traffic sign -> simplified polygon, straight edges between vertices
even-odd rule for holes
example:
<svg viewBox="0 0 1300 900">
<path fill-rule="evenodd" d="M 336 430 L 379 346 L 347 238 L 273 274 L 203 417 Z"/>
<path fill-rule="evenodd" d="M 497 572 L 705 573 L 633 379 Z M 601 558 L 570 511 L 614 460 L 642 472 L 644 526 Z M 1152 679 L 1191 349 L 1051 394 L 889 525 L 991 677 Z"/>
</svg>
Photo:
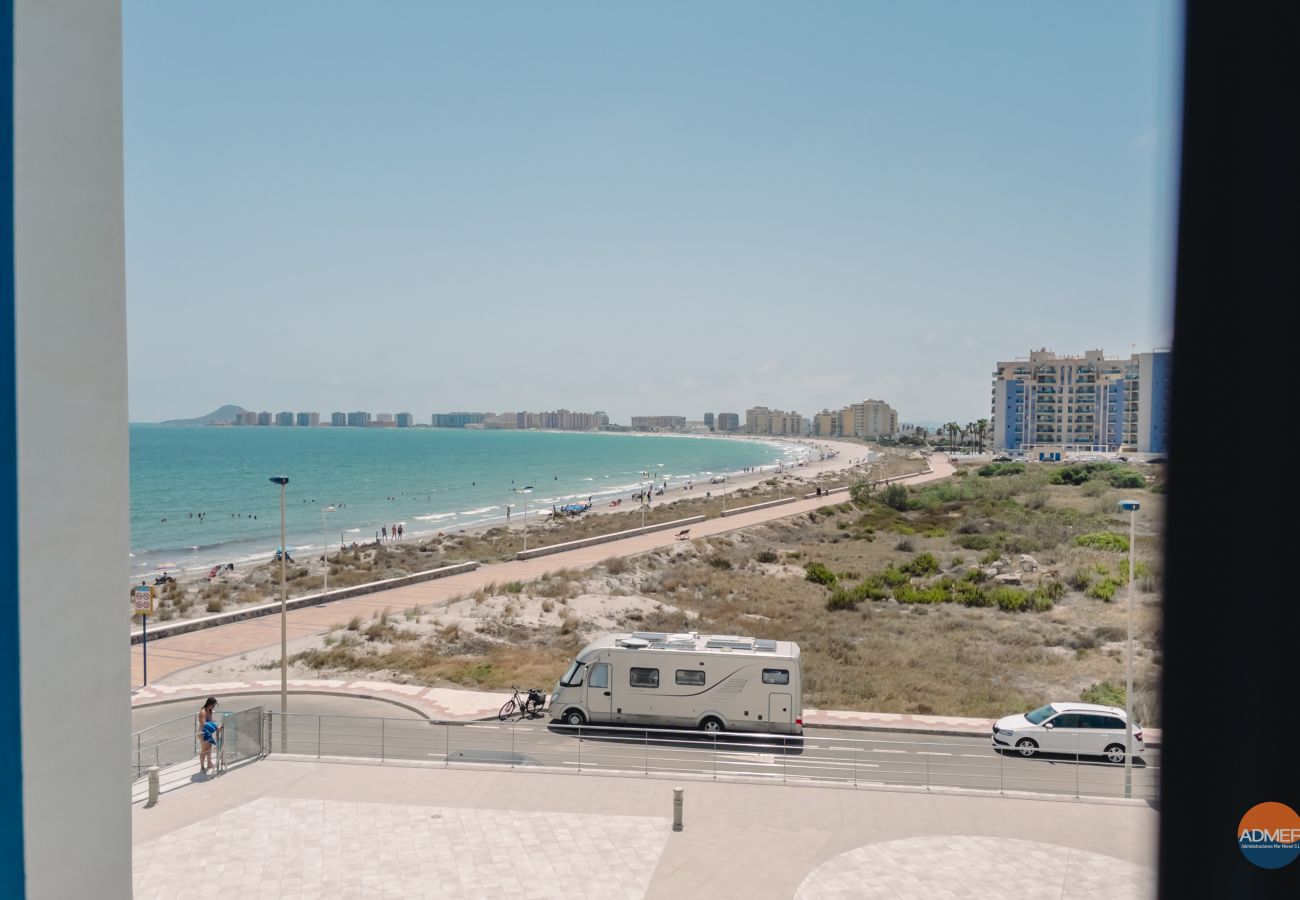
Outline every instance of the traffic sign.
<svg viewBox="0 0 1300 900">
<path fill-rule="evenodd" d="M 140 585 L 133 588 L 132 593 L 132 610 L 134 614 L 149 615 L 154 615 L 154 592 L 152 586 Z"/>
</svg>

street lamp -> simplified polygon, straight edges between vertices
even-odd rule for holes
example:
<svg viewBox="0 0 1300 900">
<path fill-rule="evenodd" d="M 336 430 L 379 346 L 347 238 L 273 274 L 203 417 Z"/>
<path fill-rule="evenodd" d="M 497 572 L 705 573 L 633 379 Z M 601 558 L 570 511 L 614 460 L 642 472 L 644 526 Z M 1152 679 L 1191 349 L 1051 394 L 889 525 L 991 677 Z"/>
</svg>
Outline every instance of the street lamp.
<svg viewBox="0 0 1300 900">
<path fill-rule="evenodd" d="M 1135 574 L 1135 529 L 1136 515 L 1140 508 L 1140 503 L 1135 500 L 1121 500 L 1118 505 L 1120 511 L 1130 512 L 1129 566 L 1127 643 L 1126 664 L 1126 733 L 1125 756 L 1125 797 L 1131 797 L 1132 785 L 1132 752 L 1133 714 L 1132 707 L 1133 673 L 1134 582 Z"/>
<path fill-rule="evenodd" d="M 287 752 L 287 715 L 288 711 L 287 694 L 287 578 L 286 574 L 287 556 L 285 517 L 285 491 L 289 478 L 285 476 L 273 476 L 268 480 L 280 486 L 281 538 L 280 550 L 281 574 L 281 752 Z"/>
<path fill-rule="evenodd" d="M 324 566 L 324 580 L 322 593 L 328 593 L 328 574 L 329 568 L 328 551 L 329 543 L 328 532 L 326 522 L 326 514 L 335 511 L 337 508 L 331 505 L 321 508 L 323 537 Z"/>
<path fill-rule="evenodd" d="M 522 488 L 517 492 L 524 494 L 523 511 L 523 550 L 527 551 L 527 496 L 533 489 L 533 486 L 526 486 Z"/>
</svg>

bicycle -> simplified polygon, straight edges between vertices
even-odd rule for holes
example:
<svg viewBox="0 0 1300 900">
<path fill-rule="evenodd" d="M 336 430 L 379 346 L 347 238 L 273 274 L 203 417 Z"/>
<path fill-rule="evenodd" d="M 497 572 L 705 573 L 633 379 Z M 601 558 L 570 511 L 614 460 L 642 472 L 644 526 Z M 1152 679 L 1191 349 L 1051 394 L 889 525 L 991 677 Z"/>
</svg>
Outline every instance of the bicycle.
<svg viewBox="0 0 1300 900">
<path fill-rule="evenodd" d="M 499 721 L 504 721 L 518 713 L 521 718 L 536 718 L 542 715 L 545 704 L 545 694 L 539 689 L 528 689 L 527 694 L 521 694 L 521 689 L 516 686 L 512 686 L 513 696 L 503 704 L 498 715 Z"/>
</svg>

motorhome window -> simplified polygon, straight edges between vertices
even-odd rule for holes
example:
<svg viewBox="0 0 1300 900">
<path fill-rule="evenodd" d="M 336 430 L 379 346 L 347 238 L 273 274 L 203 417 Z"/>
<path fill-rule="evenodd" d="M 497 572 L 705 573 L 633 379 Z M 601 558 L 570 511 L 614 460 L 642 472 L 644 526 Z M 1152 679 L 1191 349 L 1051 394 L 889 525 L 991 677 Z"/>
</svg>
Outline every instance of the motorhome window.
<svg viewBox="0 0 1300 900">
<path fill-rule="evenodd" d="M 762 683 L 767 684 L 789 685 L 789 671 L 782 669 L 763 669 L 762 674 Z"/>
<path fill-rule="evenodd" d="M 650 688 L 657 688 L 659 685 L 659 670 L 656 668 L 642 668 L 632 667 L 629 671 L 629 684 L 631 687 Z"/>
<path fill-rule="evenodd" d="M 675 677 L 676 684 L 680 685 L 695 686 L 703 686 L 705 683 L 705 672 L 701 670 L 676 670 Z"/>
<path fill-rule="evenodd" d="M 575 659 L 560 681 L 561 685 L 566 686 L 580 686 L 582 683 L 582 674 L 583 664 Z"/>
<path fill-rule="evenodd" d="M 592 667 L 589 680 L 589 686 L 593 688 L 605 689 L 609 687 L 608 680 L 609 668 L 609 664 L 597 664 Z"/>
</svg>

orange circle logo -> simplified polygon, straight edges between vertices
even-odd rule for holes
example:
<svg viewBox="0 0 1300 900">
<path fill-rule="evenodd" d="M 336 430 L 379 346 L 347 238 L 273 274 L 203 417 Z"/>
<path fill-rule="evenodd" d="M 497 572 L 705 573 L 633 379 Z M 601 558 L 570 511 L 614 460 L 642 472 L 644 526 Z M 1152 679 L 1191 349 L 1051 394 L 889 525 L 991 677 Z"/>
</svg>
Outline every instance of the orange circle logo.
<svg viewBox="0 0 1300 900">
<path fill-rule="evenodd" d="M 1253 807 L 1243 816 L 1238 829 L 1238 846 L 1248 861 L 1261 868 L 1274 869 L 1280 868 L 1293 862 L 1300 853 L 1300 818 L 1293 809 L 1281 802 L 1262 802 Z"/>
</svg>

